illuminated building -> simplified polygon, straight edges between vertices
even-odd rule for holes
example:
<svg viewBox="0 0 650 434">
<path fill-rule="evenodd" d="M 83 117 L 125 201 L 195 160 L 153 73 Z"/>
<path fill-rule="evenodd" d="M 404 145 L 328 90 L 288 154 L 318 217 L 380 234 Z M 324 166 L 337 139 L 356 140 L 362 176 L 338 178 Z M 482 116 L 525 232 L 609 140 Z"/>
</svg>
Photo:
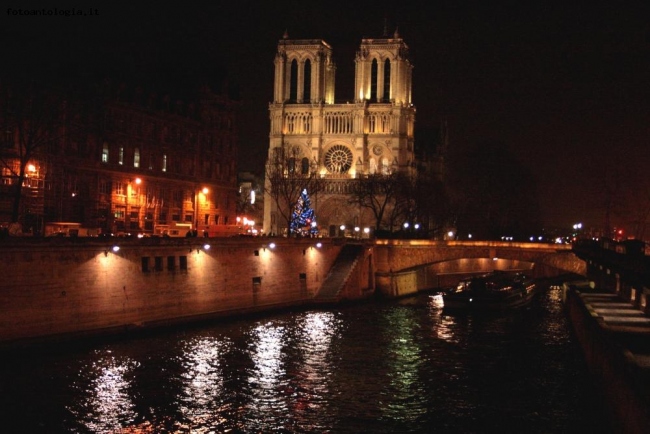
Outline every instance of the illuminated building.
<svg viewBox="0 0 650 434">
<path fill-rule="evenodd" d="M 28 177 L 24 180 L 19 221 L 26 232 L 45 233 L 48 222 L 79 222 L 84 227 L 99 228 L 108 233 L 162 234 L 166 226 L 196 229 L 202 234 L 208 226 L 214 235 L 222 229 L 236 226 L 237 180 L 236 164 L 238 139 L 236 112 L 238 103 L 203 86 L 189 101 L 176 101 L 167 96 L 145 95 L 140 88 L 130 92 L 106 82 L 91 94 L 75 99 L 67 98 L 64 111 L 57 117 L 61 122 L 51 128 L 66 131 L 59 139 L 39 148 L 30 161 Z M 2 174 L 2 186 L 0 206 L 1 221 L 8 222 L 11 218 L 11 188 L 18 180 L 16 172 L 4 167 Z M 20 146 L 20 131 L 7 127 L 2 156 L 5 161 L 14 161 Z M 11 126 L 12 109 L 2 111 L 3 125 Z"/>
<path fill-rule="evenodd" d="M 393 36 L 374 39 L 362 39 L 355 61 L 355 94 L 350 101 L 335 101 L 335 66 L 332 47 L 323 40 L 290 40 L 286 34 L 278 43 L 275 64 L 274 99 L 269 106 L 270 118 L 270 141 L 267 160 L 267 168 L 280 158 L 291 160 L 288 170 L 314 175 L 321 179 L 322 190 L 311 197 L 321 231 L 331 235 L 338 232 L 340 227 L 374 226 L 374 221 L 367 211 L 349 204 L 348 197 L 352 181 L 368 175 L 398 173 L 414 175 L 416 170 L 414 143 L 415 108 L 412 103 L 412 65 L 409 59 L 409 48 L 396 31 Z M 269 199 L 268 174 L 264 214 L 264 232 L 281 234 L 285 229 L 278 211 L 277 203 Z"/>
</svg>

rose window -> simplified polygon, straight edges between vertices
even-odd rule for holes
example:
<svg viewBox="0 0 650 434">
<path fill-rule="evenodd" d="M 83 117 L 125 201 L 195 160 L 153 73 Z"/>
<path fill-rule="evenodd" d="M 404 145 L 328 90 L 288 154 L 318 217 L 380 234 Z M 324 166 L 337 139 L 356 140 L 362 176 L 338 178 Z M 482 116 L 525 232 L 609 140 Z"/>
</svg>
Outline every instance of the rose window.
<svg viewBox="0 0 650 434">
<path fill-rule="evenodd" d="M 347 173 L 352 164 L 352 152 L 346 147 L 342 145 L 335 145 L 329 149 L 325 155 L 325 165 L 329 172 L 334 173 Z"/>
</svg>

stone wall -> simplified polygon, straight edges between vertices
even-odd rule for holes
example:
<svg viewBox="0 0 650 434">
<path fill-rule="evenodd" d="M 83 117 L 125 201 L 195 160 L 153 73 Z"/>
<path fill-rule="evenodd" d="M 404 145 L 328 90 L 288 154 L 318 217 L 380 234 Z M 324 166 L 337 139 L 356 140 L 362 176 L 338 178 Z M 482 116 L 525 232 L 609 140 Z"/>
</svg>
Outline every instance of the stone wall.
<svg viewBox="0 0 650 434">
<path fill-rule="evenodd" d="M 255 311 L 275 307 L 298 305 L 308 301 L 319 288 L 342 247 L 327 240 L 319 240 L 323 246 L 318 248 L 314 239 L 293 240 L 266 238 L 197 239 L 143 241 L 122 241 L 118 252 L 112 250 L 112 244 L 79 240 L 62 240 L 52 244 L 27 245 L 23 244 L 3 245 L 0 251 L 0 312 L 0 343 L 62 335 L 75 335 L 156 325 L 205 317 Z M 209 250 L 204 247 L 205 241 L 210 243 Z"/>
</svg>

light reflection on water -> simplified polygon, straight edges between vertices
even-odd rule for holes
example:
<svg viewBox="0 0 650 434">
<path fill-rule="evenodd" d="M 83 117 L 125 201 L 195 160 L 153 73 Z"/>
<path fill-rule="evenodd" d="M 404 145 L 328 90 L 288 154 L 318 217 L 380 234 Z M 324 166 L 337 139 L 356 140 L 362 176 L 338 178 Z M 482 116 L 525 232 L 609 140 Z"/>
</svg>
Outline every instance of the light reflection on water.
<svg viewBox="0 0 650 434">
<path fill-rule="evenodd" d="M 426 296 L 392 302 L 370 302 L 323 311 L 311 310 L 221 323 L 116 342 L 94 344 L 92 348 L 72 348 L 64 352 L 31 356 L 4 358 L 0 378 L 0 416 L 12 433 L 212 433 L 286 432 L 291 433 L 428 433 L 434 426 L 436 432 L 523 432 L 538 433 L 583 431 L 604 432 L 603 412 L 594 398 L 582 357 L 572 338 L 557 291 L 549 290 L 536 306 L 518 313 L 493 316 L 450 314 L 431 304 Z"/>
<path fill-rule="evenodd" d="M 95 360 L 79 367 L 78 376 L 74 381 L 72 386 L 78 396 L 75 407 L 68 408 L 90 432 L 99 433 L 107 433 L 114 432 L 125 425 L 129 425 L 135 418 L 134 404 L 130 395 L 130 378 L 138 362 L 125 358 L 117 358 L 112 355 L 110 350 L 103 353 L 98 352 Z"/>
<path fill-rule="evenodd" d="M 196 430 L 203 428 L 209 428 L 213 421 L 214 416 L 219 414 L 220 401 L 223 391 L 224 376 L 221 361 L 223 354 L 228 348 L 228 340 L 219 341 L 214 338 L 201 338 L 188 341 L 182 355 L 180 376 L 183 383 L 182 391 L 179 396 L 180 411 L 186 424 Z"/>
</svg>

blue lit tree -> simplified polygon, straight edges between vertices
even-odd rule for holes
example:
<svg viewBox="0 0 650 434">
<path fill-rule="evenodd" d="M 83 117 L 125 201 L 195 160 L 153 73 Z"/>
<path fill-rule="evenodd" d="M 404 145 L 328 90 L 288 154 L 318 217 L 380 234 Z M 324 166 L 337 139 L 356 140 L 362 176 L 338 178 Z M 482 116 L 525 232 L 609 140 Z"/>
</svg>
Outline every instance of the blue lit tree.
<svg viewBox="0 0 650 434">
<path fill-rule="evenodd" d="M 290 228 L 290 233 L 292 234 L 306 236 L 315 234 L 318 232 L 316 222 L 314 210 L 311 208 L 311 204 L 307 189 L 303 189 L 300 197 L 297 202 L 291 217 Z"/>
</svg>

